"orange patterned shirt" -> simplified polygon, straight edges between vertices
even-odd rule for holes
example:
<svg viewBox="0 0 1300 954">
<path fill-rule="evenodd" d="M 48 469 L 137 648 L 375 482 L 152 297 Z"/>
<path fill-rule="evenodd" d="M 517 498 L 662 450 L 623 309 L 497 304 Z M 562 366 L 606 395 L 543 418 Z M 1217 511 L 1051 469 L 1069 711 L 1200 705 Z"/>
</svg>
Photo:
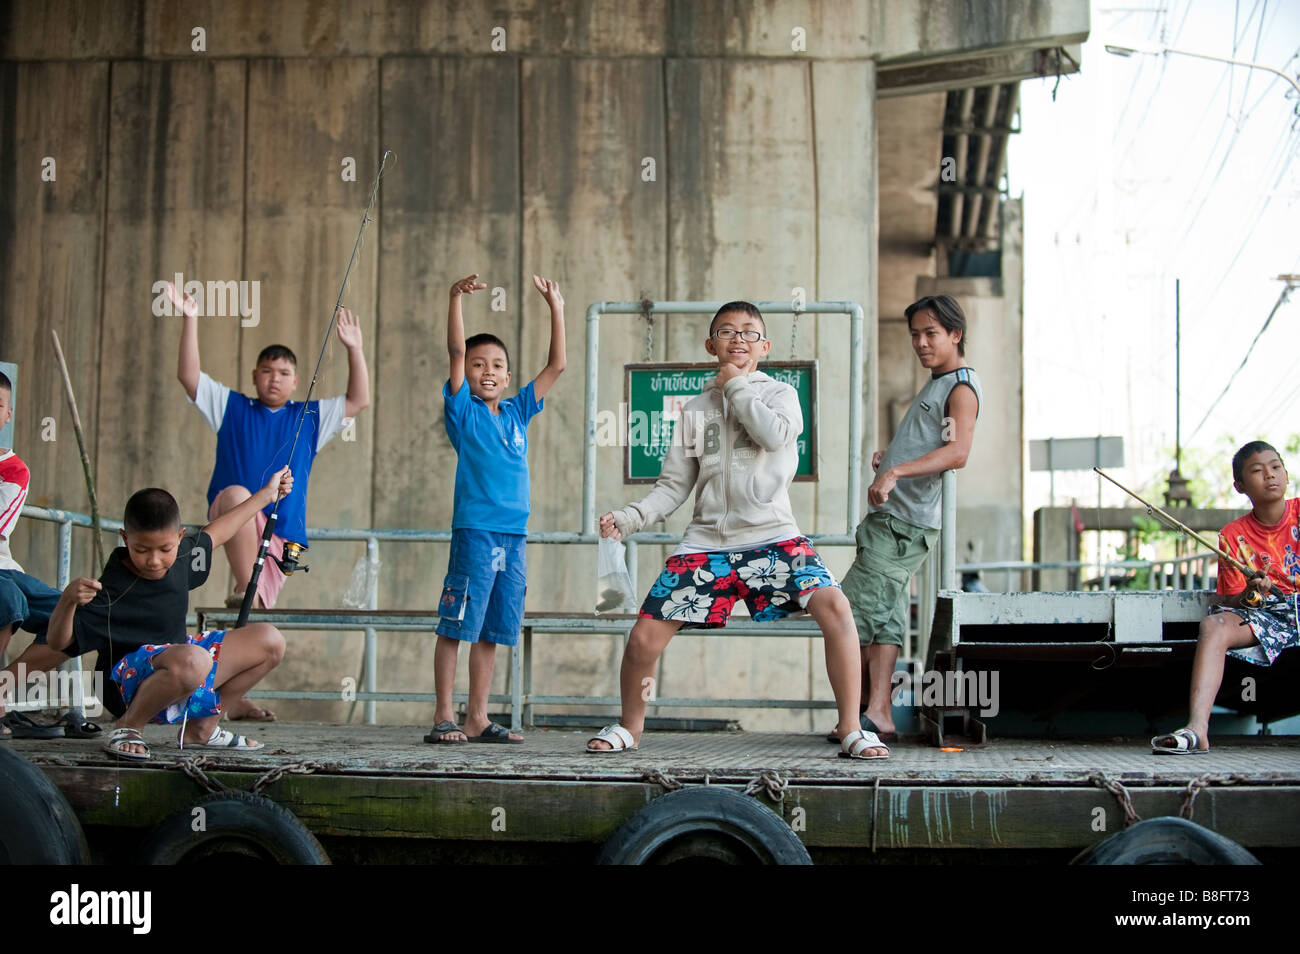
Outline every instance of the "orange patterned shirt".
<svg viewBox="0 0 1300 954">
<path fill-rule="evenodd" d="M 1300 587 L 1300 498 L 1286 499 L 1284 517 L 1274 526 L 1264 526 L 1251 512 L 1229 524 L 1219 534 L 1219 548 L 1252 568 L 1264 570 L 1270 580 L 1287 592 L 1296 592 Z M 1218 594 L 1236 595 L 1246 588 L 1246 576 L 1220 558 L 1217 587 Z"/>
</svg>

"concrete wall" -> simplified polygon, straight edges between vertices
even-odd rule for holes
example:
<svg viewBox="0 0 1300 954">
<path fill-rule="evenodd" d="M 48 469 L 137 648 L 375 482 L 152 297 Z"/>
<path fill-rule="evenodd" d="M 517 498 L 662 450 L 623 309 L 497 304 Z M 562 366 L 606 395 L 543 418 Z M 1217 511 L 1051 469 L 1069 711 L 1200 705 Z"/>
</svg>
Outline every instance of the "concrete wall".
<svg viewBox="0 0 1300 954">
<path fill-rule="evenodd" d="M 922 278 L 917 284 L 917 295 L 951 294 L 961 302 L 967 314 L 970 337 L 965 358 L 979 375 L 984 393 L 972 452 L 965 467 L 957 475 L 958 513 L 957 561 L 962 562 L 1023 560 L 1024 532 L 1021 504 L 1025 472 L 1022 352 L 1023 337 L 1022 206 L 1021 200 L 1007 200 L 1002 205 L 1002 278 Z"/>
<path fill-rule="evenodd" d="M 516 2 L 507 9 L 463 3 L 185 3 L 160 0 L 112 5 L 63 0 L 0 5 L 0 356 L 25 369 L 15 445 L 34 470 L 31 503 L 86 510 L 77 454 L 53 366 L 47 328 L 60 328 L 89 436 L 103 511 L 116 517 L 132 490 L 154 483 L 174 490 L 187 520 L 200 521 L 215 442 L 173 378 L 180 325 L 151 315 L 152 282 L 172 277 L 260 280 L 262 320 L 253 328 L 227 317 L 201 320 L 203 367 L 245 391 L 255 353 L 273 340 L 296 348 L 305 390 L 382 148 L 396 153 L 344 301 L 361 315 L 375 398 L 350 441 L 336 440 L 320 455 L 313 474 L 309 525 L 440 528 L 450 525 L 454 460 L 441 421 L 446 287 L 472 270 L 506 291 L 506 311 L 492 312 L 484 295 L 468 301 L 467 326 L 506 338 L 521 385 L 546 362 L 546 310 L 526 279 L 533 271 L 557 278 L 568 302 L 568 368 L 533 427 L 533 530 L 578 528 L 585 304 L 599 299 L 785 298 L 798 286 L 810 297 L 859 300 L 869 315 L 865 447 L 877 446 L 876 289 L 914 281 L 914 261 L 887 283 L 877 269 L 876 75 L 891 65 L 1076 41 L 1086 30 L 1086 3 L 913 4 Z M 661 694 L 828 696 L 818 641 L 683 638 L 665 658 Z M 840 318 L 801 319 L 794 352 L 821 361 L 822 481 L 793 493 L 799 521 L 810 533 L 844 529 L 847 332 Z M 617 639 L 560 636 L 539 643 L 538 691 L 616 693 Z M 528 609 L 587 611 L 592 601 L 594 547 L 532 548 Z M 361 670 L 360 636 L 291 633 L 289 659 L 264 685 L 332 689 Z M 381 606 L 432 607 L 445 569 L 446 547 L 391 544 L 382 548 Z M 336 607 L 362 544 L 317 544 L 309 554 L 312 572 L 289 581 L 281 606 Z M 381 635 L 380 689 L 432 689 L 432 638 Z M 621 363 L 646 357 L 645 325 L 633 318 L 603 330 L 600 408 L 612 410 L 622 398 Z M 659 320 L 649 355 L 678 361 L 702 357 L 703 319 Z M 17 558 L 53 578 L 55 529 L 27 521 L 14 541 Z M 599 505 L 613 507 L 647 489 L 622 486 L 615 449 L 600 456 Z M 346 381 L 346 358 L 337 342 L 328 344 L 318 394 L 339 394 Z M 343 703 L 282 704 L 289 718 L 348 719 Z M 895 156 L 914 191 L 933 179 L 933 156 L 916 165 L 911 147 Z M 220 603 L 229 581 L 223 566 L 191 605 Z M 425 721 L 428 705 L 381 706 L 388 721 Z M 774 357 L 789 354 L 790 320 L 773 318 Z M 745 713 L 746 726 L 789 724 L 788 712 Z M 662 554 L 643 547 L 639 585 L 646 588 Z M 72 570 L 93 572 L 83 535 Z M 40 440 L 42 418 L 58 422 L 57 441 Z M 506 28 L 506 51 L 490 49 L 495 26 Z M 791 51 L 793 29 L 805 30 L 807 52 Z M 40 178 L 45 156 L 57 161 L 55 181 Z M 339 176 L 345 158 L 356 160 L 356 182 Z M 204 28 L 206 51 L 191 49 L 194 28 Z M 645 157 L 656 160 L 655 180 L 642 179 Z M 827 554 L 838 573 L 850 555 Z M 507 685 L 503 656 L 494 692 Z"/>
</svg>

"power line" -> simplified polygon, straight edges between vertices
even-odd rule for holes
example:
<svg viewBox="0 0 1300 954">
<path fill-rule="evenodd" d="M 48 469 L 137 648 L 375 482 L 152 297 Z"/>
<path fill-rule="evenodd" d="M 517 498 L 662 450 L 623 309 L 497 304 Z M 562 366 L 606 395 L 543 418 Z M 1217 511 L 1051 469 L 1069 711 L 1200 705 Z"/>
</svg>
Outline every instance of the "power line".
<svg viewBox="0 0 1300 954">
<path fill-rule="evenodd" d="M 1277 311 L 1288 299 L 1293 286 L 1289 278 L 1268 316 L 1257 333 L 1240 365 L 1232 374 L 1223 390 L 1214 401 L 1188 439 L 1189 443 L 1193 439 L 1208 419 L 1223 398 L 1227 394 L 1240 371 L 1245 368 L 1256 345 L 1268 327 Z"/>
</svg>

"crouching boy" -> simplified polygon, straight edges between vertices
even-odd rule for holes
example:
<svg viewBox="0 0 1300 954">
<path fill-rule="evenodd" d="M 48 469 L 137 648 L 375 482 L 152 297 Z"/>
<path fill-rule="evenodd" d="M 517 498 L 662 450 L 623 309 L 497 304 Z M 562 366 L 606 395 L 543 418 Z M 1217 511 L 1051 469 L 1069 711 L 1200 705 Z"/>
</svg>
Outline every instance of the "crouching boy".
<svg viewBox="0 0 1300 954">
<path fill-rule="evenodd" d="M 292 491 L 292 477 L 287 466 L 274 475 L 265 487 L 194 534 L 181 530 L 178 504 L 169 492 L 155 487 L 139 491 L 128 500 L 124 516 L 123 544 L 109 556 L 100 579 L 79 578 L 66 587 L 51 617 L 47 638 L 51 649 L 79 653 L 97 651 L 106 707 L 118 717 L 103 747 L 118 758 L 141 761 L 150 757 L 140 731 L 146 723 L 182 723 L 178 744 L 245 749 L 261 748 L 263 744 L 220 728 L 222 701 L 237 702 L 282 660 L 285 645 L 282 634 L 270 624 L 256 623 L 228 631 L 211 631 L 192 636 L 185 631 L 189 592 L 207 580 L 214 548 L 222 545 L 263 507 Z"/>
</svg>

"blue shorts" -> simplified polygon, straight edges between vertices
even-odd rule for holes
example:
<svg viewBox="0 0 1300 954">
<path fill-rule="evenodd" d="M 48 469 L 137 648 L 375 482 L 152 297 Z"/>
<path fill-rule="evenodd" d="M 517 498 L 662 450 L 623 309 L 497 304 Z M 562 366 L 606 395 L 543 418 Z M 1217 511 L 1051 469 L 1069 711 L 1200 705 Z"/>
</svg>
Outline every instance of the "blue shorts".
<svg viewBox="0 0 1300 954">
<path fill-rule="evenodd" d="M 481 639 L 499 645 L 514 646 L 518 641 L 522 624 L 526 586 L 525 535 L 456 528 L 453 532 L 449 564 L 438 606 L 439 623 L 436 630 L 438 635 L 473 643 Z"/>
<path fill-rule="evenodd" d="M 0 630 L 17 623 L 26 631 L 37 634 L 37 642 L 45 644 L 45 634 L 50 617 L 61 596 L 60 591 L 47 585 L 37 578 L 18 570 L 0 570 Z"/>
<path fill-rule="evenodd" d="M 164 710 L 149 718 L 150 723 L 173 724 L 181 722 L 184 717 L 199 719 L 221 713 L 219 694 L 214 685 L 221 645 L 226 631 L 208 631 L 195 636 L 187 636 L 187 643 L 199 646 L 208 651 L 212 658 L 212 663 L 204 682 L 187 700 L 171 704 Z M 152 660 L 160 653 L 178 644 L 146 644 L 122 657 L 111 674 L 112 681 L 120 685 L 123 698 L 128 706 L 142 683 L 155 673 Z"/>
</svg>

